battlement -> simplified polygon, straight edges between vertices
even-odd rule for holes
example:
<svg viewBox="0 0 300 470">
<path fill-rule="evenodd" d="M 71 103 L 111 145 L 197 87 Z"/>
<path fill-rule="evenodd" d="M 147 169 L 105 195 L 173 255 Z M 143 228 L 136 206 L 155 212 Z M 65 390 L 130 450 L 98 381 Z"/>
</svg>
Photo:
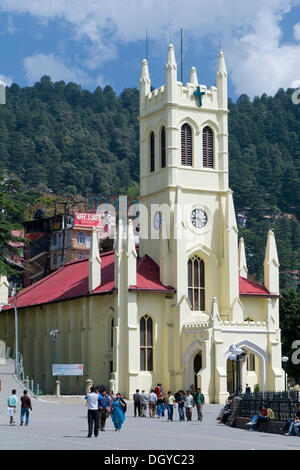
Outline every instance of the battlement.
<svg viewBox="0 0 300 470">
<path fill-rule="evenodd" d="M 174 46 L 169 44 L 167 62 L 165 67 L 166 73 L 166 84 L 150 92 L 151 84 L 147 60 L 142 60 L 142 68 L 140 80 L 140 112 L 141 116 L 148 115 L 156 112 L 166 104 L 171 104 L 178 107 L 185 107 L 197 111 L 227 111 L 227 73 L 223 53 L 219 52 L 218 67 L 216 77 L 216 86 L 207 87 L 198 83 L 196 67 L 191 68 L 189 81 L 185 85 L 180 81 L 177 80 L 177 67 L 174 50 Z"/>
<path fill-rule="evenodd" d="M 231 329 L 233 327 L 237 327 L 240 329 L 244 329 L 246 330 L 252 328 L 262 329 L 266 329 L 267 325 L 266 321 L 242 321 L 244 322 L 230 321 L 227 320 L 223 321 L 222 320 L 218 322 L 218 327 Z M 213 322 L 210 320 L 204 321 L 186 322 L 183 326 L 183 332 L 188 333 L 193 333 L 199 330 L 204 330 L 213 327 Z"/>
<path fill-rule="evenodd" d="M 211 86 L 209 89 L 204 85 L 196 85 L 188 82 L 185 87 L 181 82 L 177 82 L 176 93 L 176 103 L 178 106 L 193 107 L 196 111 L 209 109 L 216 110 L 218 109 L 218 90 L 215 86 Z M 144 114 L 149 114 L 157 111 L 168 103 L 166 89 L 166 85 L 162 85 L 162 86 L 150 92 L 144 97 L 145 103 Z M 200 91 L 204 93 L 202 100 L 203 104 L 201 108 L 198 105 L 197 98 L 194 94 L 197 88 L 199 86 Z"/>
</svg>

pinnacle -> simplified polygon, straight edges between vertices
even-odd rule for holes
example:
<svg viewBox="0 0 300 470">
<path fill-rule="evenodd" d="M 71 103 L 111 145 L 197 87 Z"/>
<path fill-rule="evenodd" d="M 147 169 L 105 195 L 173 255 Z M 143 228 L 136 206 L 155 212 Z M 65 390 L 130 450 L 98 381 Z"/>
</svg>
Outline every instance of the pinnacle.
<svg viewBox="0 0 300 470">
<path fill-rule="evenodd" d="M 176 61 L 175 59 L 175 55 L 173 43 L 168 46 L 168 51 L 167 62 L 166 66 L 169 67 L 167 66 L 177 67 Z"/>
</svg>

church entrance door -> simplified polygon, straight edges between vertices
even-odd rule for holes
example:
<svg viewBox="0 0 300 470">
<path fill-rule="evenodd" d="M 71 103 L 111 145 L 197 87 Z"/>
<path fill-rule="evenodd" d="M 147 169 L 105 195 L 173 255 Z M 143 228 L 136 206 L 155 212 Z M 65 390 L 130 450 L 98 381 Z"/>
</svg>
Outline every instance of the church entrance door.
<svg viewBox="0 0 300 470">
<path fill-rule="evenodd" d="M 195 355 L 193 364 L 194 374 L 194 384 L 195 390 L 196 390 L 198 386 L 197 379 L 197 373 L 201 370 L 202 366 L 202 355 L 201 351 Z"/>
</svg>

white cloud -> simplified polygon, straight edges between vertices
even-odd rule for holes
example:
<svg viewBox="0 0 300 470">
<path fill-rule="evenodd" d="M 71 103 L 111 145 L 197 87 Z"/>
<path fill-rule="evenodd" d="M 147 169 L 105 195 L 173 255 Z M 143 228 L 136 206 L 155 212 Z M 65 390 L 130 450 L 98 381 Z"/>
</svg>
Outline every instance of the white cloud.
<svg viewBox="0 0 300 470">
<path fill-rule="evenodd" d="M 8 87 L 12 85 L 12 83 L 13 83 L 11 78 L 4 75 L 0 74 L 0 84 L 2 84 Z"/>
<path fill-rule="evenodd" d="M 300 45 L 296 44 L 281 44 L 282 31 L 279 26 L 280 17 L 267 10 L 259 12 L 256 19 L 253 24 L 253 33 L 243 36 L 239 41 L 236 39 L 229 48 L 231 76 L 232 81 L 235 85 L 237 94 L 246 93 L 250 96 L 259 95 L 265 92 L 269 94 L 274 94 L 280 87 L 287 88 L 292 86 L 292 82 L 300 77 Z"/>
<path fill-rule="evenodd" d="M 300 23 L 296 23 L 298 24 L 295 24 L 293 30 L 294 34 L 294 38 L 299 41 L 300 41 Z"/>
<path fill-rule="evenodd" d="M 60 58 L 56 58 L 53 54 L 45 55 L 47 54 L 35 54 L 35 55 L 27 57 L 23 60 L 23 64 L 28 81 L 32 84 L 40 80 L 43 75 L 49 75 L 53 81 L 58 81 L 62 80 L 69 83 L 70 81 L 84 85 L 90 83 L 90 79 L 84 71 L 75 67 L 68 67 Z"/>
<path fill-rule="evenodd" d="M 210 39 L 216 47 L 221 39 L 231 77 L 238 93 L 245 92 L 252 96 L 263 92 L 272 93 L 280 87 L 290 86 L 290 82 L 298 78 L 298 71 L 300 44 L 282 44 L 281 18 L 296 5 L 300 4 L 300 0 L 252 0 L 251 2 L 238 0 L 191 0 L 132 0 L 85 0 L 84 4 L 79 0 L 52 0 L 48 2 L 37 0 L 0 0 L 0 10 L 12 13 L 25 13 L 33 15 L 40 21 L 61 20 L 72 27 L 72 38 L 82 44 L 86 49 L 88 56 L 84 66 L 91 70 L 99 68 L 104 62 L 118 58 L 118 48 L 120 43 L 129 43 L 144 40 L 146 26 L 153 50 L 161 50 L 161 44 L 167 45 L 170 31 L 173 38 L 179 38 L 179 29 L 183 27 L 186 44 L 191 47 L 200 49 L 203 37 Z M 296 40 L 300 35 L 300 27 L 298 23 L 294 28 L 294 36 Z M 71 74 L 75 72 L 74 68 L 66 68 Z"/>
</svg>

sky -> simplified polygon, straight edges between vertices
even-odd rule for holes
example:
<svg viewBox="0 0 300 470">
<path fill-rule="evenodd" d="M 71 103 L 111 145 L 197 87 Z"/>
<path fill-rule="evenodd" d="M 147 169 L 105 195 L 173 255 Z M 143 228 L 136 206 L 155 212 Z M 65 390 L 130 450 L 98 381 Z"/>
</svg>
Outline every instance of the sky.
<svg viewBox="0 0 300 470">
<path fill-rule="evenodd" d="M 218 52 L 220 47 L 224 52 L 229 79 L 229 96 L 234 99 L 244 92 L 251 98 L 265 94 L 274 95 L 278 89 L 300 86 L 300 0 L 88 0 L 0 0 L 0 79 L 8 85 L 14 82 L 21 86 L 33 85 L 44 75 L 49 75 L 53 81 L 74 82 L 92 91 L 98 86 L 111 85 L 119 95 L 125 88 L 138 87 L 142 61 L 146 56 L 146 29 L 148 40 L 148 58 L 151 84 L 155 89 L 165 83 L 165 66 L 168 44 L 174 44 L 178 69 L 178 80 L 181 80 L 180 55 L 180 30 L 183 30 L 183 83 L 189 82 L 190 68 L 196 66 L 199 83 L 209 87 L 215 83 Z"/>
</svg>

